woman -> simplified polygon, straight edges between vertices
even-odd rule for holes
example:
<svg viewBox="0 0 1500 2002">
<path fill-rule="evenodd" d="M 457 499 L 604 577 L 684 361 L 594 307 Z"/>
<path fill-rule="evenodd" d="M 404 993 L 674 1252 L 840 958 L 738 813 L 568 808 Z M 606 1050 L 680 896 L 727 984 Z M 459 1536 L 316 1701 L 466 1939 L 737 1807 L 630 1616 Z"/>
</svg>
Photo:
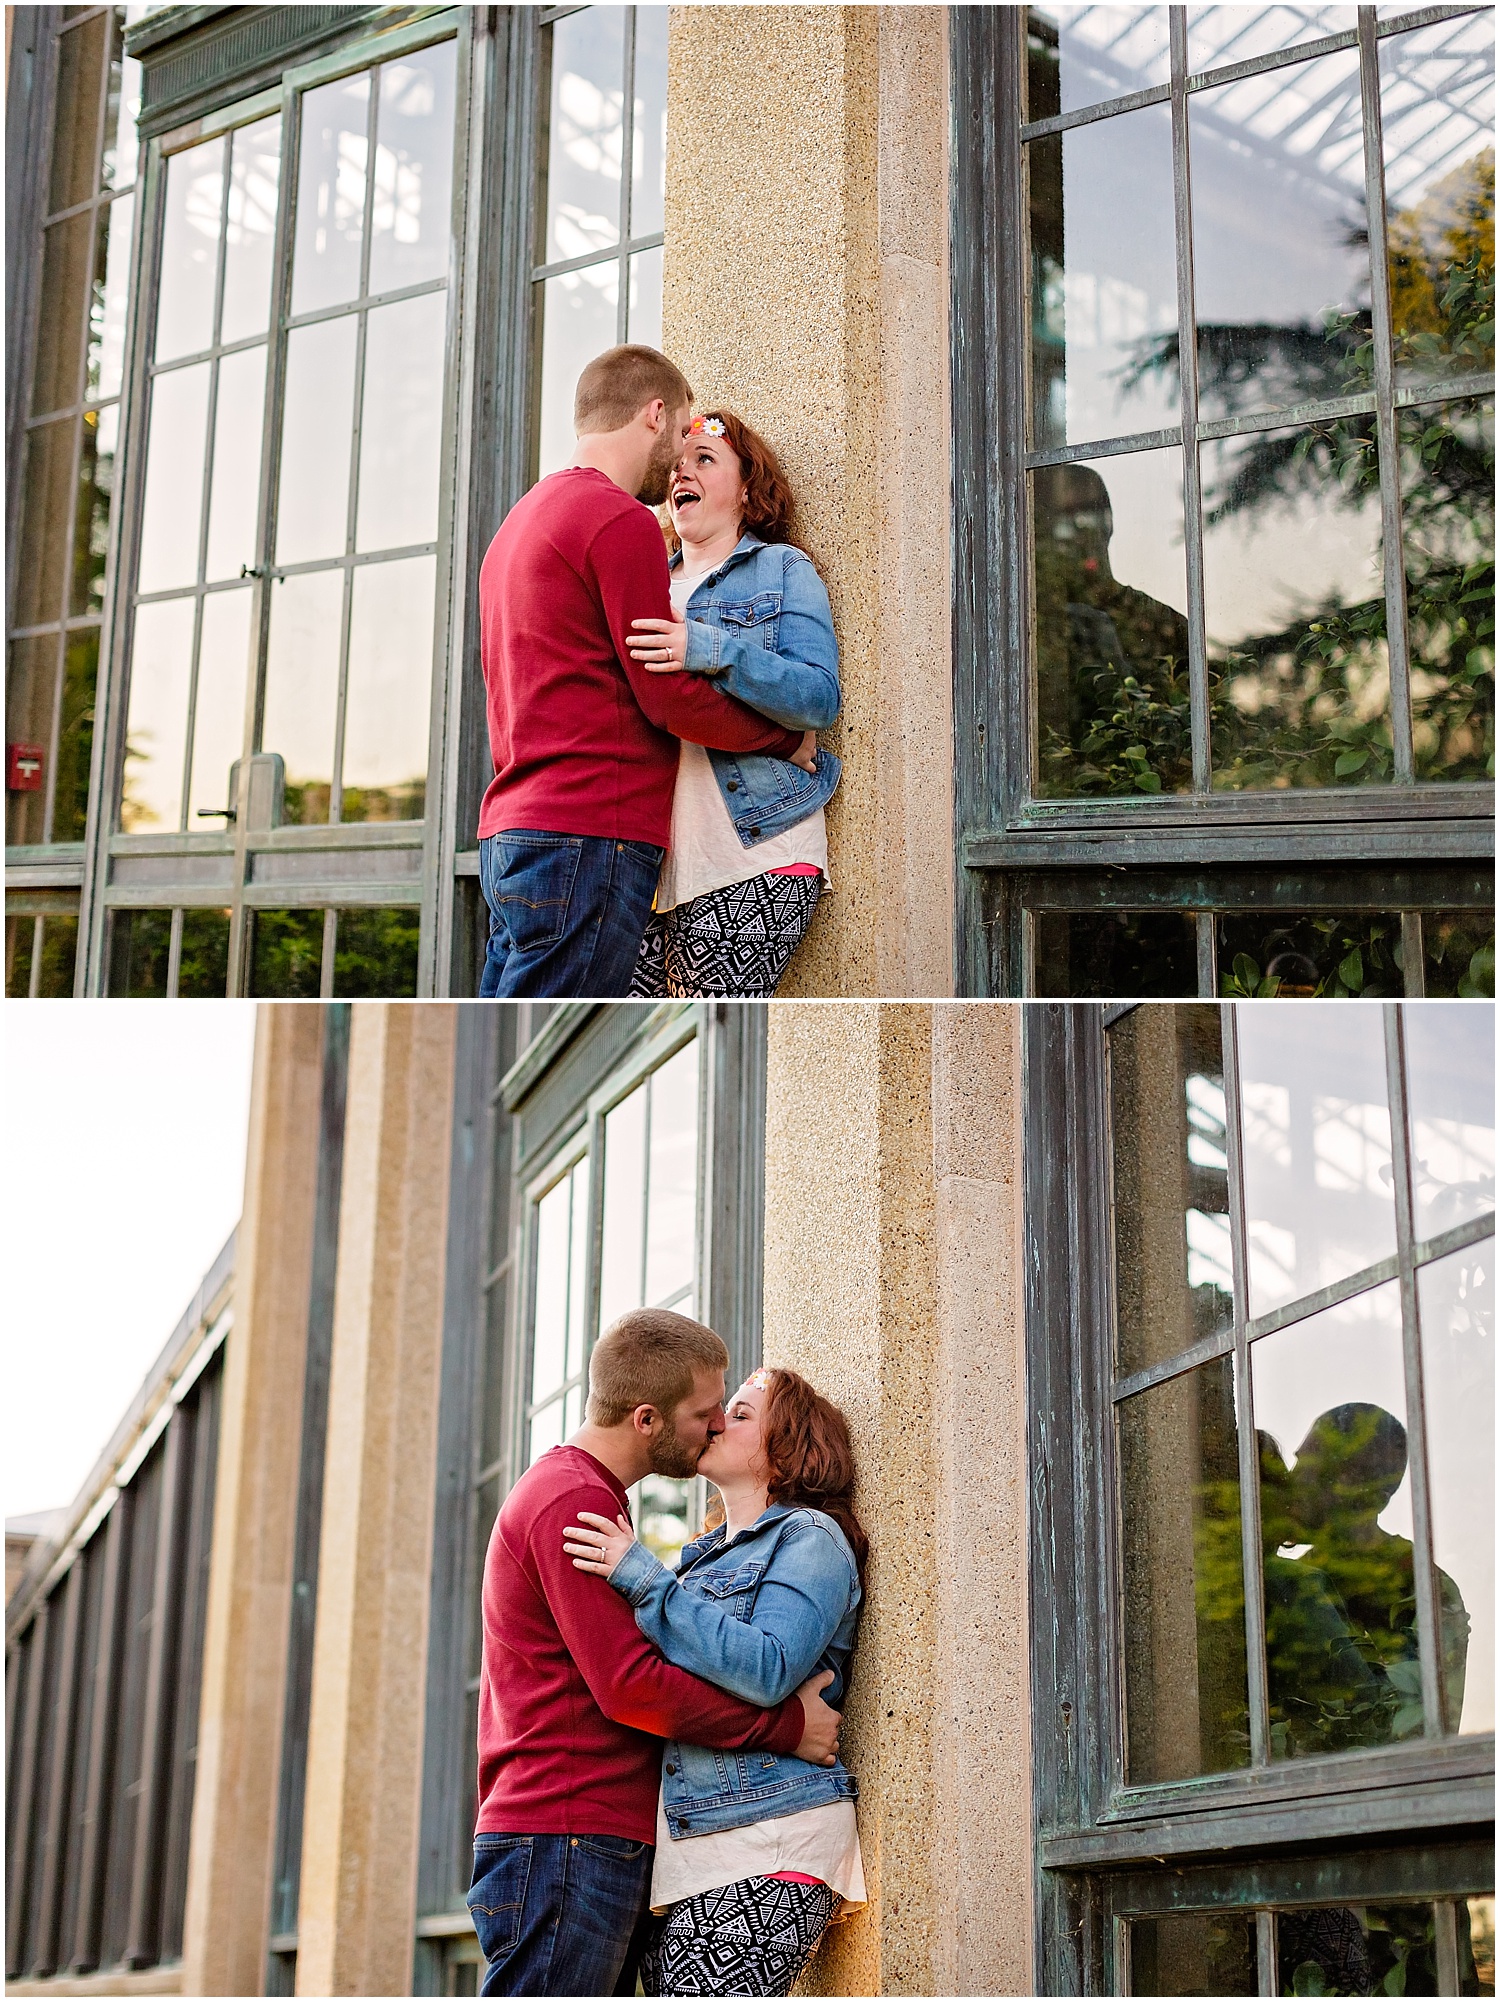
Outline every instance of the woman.
<svg viewBox="0 0 1500 2002">
<path fill-rule="evenodd" d="M 773 449 L 732 412 L 720 410 L 695 418 L 667 500 L 677 548 L 671 560 L 673 620 L 636 619 L 628 643 L 636 661 L 654 673 L 695 672 L 716 678 L 723 690 L 779 723 L 811 733 L 832 724 L 839 712 L 838 651 L 827 594 L 810 558 L 790 540 L 793 503 Z M 840 760 L 819 749 L 811 774 L 784 759 L 722 752 L 682 743 L 669 844 L 631 992 L 635 996 L 770 998 L 806 929 L 828 871 L 824 807 L 839 782 Z"/>
<path fill-rule="evenodd" d="M 668 1660 L 752 1703 L 775 1705 L 816 1672 L 832 1672 L 823 1699 L 839 1708 L 846 1694 L 868 1546 L 851 1504 L 854 1470 L 847 1426 L 841 1413 L 792 1370 L 756 1370 L 726 1407 L 726 1425 L 698 1463 L 723 1502 L 720 1520 L 684 1549 L 674 1575 L 633 1538 L 630 1524 L 585 1512 L 563 1541 L 577 1568 L 606 1578 L 634 1607 L 637 1624 Z M 866 1902 L 853 1798 L 857 1783 L 840 1761 L 827 1769 L 790 1756 L 725 1757 L 709 1749 L 671 1742 L 665 1744 L 651 1903 L 660 1920 L 644 1957 L 641 1982 L 647 1995 L 787 1995 L 835 1914 Z"/>
</svg>

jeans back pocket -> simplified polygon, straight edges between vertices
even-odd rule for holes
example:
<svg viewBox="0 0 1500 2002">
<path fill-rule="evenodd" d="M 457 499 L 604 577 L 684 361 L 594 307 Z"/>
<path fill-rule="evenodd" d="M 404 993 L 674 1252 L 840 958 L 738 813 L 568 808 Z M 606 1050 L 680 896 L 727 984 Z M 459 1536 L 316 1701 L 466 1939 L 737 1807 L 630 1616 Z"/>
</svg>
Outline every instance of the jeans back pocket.
<svg viewBox="0 0 1500 2002">
<path fill-rule="evenodd" d="M 498 1840 L 475 1840 L 475 1868 L 477 1873 L 466 1899 L 485 1960 L 489 1963 L 513 1950 L 519 1939 L 533 1852 L 532 1840 L 523 1836 Z"/>
</svg>

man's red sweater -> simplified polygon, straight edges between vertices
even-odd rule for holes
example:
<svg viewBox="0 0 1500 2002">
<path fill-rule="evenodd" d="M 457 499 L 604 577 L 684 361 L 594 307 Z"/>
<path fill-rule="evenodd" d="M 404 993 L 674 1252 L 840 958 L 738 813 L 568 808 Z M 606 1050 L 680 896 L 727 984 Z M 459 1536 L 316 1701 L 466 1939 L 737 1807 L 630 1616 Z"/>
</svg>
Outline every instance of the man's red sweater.
<svg viewBox="0 0 1500 2002">
<path fill-rule="evenodd" d="M 651 511 L 598 470 L 574 467 L 545 477 L 510 510 L 488 549 L 480 573 L 481 652 L 494 776 L 482 803 L 479 837 L 517 828 L 667 844 L 680 738 L 726 750 L 790 756 L 800 744 L 800 732 L 784 730 L 694 674 L 655 675 L 636 664 L 626 645 L 632 619 L 671 616 L 667 558 L 659 525 Z"/>
<path fill-rule="evenodd" d="M 801 1700 L 792 1695 L 771 1711 L 748 1705 L 666 1662 L 638 1630 L 628 1604 L 602 1578 L 578 1571 L 564 1554 L 563 1533 L 585 1508 L 613 1519 L 628 1506 L 624 1489 L 609 1470 L 580 1447 L 550 1449 L 518 1482 L 501 1509 L 488 1546 L 483 1587 L 483 1651 L 478 1717 L 479 1761 L 477 1832 L 608 1834 L 654 1843 L 662 1740 L 675 1737 L 701 1745 L 794 1753 L 805 1728 Z"/>
</svg>

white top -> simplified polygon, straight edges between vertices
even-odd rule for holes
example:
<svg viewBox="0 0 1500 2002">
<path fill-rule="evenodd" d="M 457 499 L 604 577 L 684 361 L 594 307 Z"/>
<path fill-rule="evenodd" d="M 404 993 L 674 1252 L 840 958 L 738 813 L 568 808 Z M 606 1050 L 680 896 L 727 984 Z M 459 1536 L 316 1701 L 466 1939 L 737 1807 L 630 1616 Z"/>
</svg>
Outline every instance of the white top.
<svg viewBox="0 0 1500 2002">
<path fill-rule="evenodd" d="M 705 747 L 682 740 L 668 848 L 659 877 L 654 909 L 663 913 L 713 890 L 795 864 L 815 865 L 828 882 L 826 821 L 822 807 L 790 828 L 746 848 L 736 832 Z M 672 574 L 671 599 L 674 612 L 684 617 L 687 600 L 706 570 L 689 575 L 685 559 Z"/>
<path fill-rule="evenodd" d="M 792 1870 L 827 1883 L 850 1910 L 867 1903 L 854 1800 L 842 1799 L 800 1812 L 723 1831 L 671 1840 L 659 1791 L 651 1906 L 656 1914 L 687 1898 L 752 1877 Z"/>
</svg>

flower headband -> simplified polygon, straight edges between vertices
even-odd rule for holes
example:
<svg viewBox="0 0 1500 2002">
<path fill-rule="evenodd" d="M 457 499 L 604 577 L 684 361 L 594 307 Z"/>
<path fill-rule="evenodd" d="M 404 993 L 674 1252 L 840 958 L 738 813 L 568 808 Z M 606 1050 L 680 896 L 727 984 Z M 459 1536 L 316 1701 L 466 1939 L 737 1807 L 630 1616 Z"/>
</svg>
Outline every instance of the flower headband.
<svg viewBox="0 0 1500 2002">
<path fill-rule="evenodd" d="M 721 439 L 727 435 L 727 427 L 721 418 L 711 416 L 707 418 L 700 416 L 692 419 L 690 426 L 690 434 L 704 434 Z"/>
<path fill-rule="evenodd" d="M 745 1381 L 745 1387 L 765 1391 L 771 1387 L 771 1372 L 763 1367 L 751 1373 Z"/>
</svg>

